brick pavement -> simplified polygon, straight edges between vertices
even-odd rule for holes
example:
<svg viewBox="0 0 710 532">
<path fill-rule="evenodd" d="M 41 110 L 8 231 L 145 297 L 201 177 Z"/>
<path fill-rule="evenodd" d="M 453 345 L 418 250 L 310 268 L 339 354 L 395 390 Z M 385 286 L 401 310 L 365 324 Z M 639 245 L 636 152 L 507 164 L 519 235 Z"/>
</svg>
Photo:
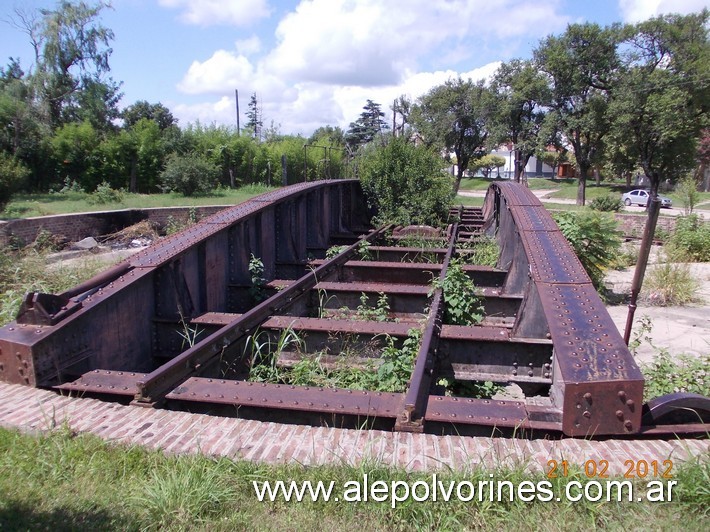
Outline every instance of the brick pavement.
<svg viewBox="0 0 710 532">
<path fill-rule="evenodd" d="M 42 432 L 65 426 L 77 432 L 92 433 L 112 443 L 143 446 L 176 454 L 197 453 L 270 463 L 299 463 L 304 465 L 345 464 L 356 466 L 365 463 L 423 471 L 446 469 L 468 470 L 480 467 L 491 470 L 499 466 L 523 467 L 530 471 L 546 471 L 548 460 L 555 459 L 582 466 L 588 460 L 608 460 L 608 474 L 621 475 L 626 471 L 625 460 L 663 461 L 669 459 L 675 464 L 696 456 L 710 457 L 710 440 L 623 440 L 587 441 L 578 439 L 548 440 L 531 440 L 402 433 L 377 430 L 358 430 L 290 425 L 122 405 L 93 399 L 65 397 L 51 391 L 0 382 L 0 426 L 28 432 Z"/>
</svg>

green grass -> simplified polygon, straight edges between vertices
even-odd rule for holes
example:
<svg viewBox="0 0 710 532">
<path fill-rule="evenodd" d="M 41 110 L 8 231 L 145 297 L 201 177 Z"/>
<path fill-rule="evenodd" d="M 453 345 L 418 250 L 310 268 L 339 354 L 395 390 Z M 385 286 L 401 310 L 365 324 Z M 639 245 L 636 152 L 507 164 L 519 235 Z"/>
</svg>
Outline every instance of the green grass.
<svg viewBox="0 0 710 532">
<path fill-rule="evenodd" d="M 0 428 L 0 530 L 325 530 L 348 529 L 355 523 L 363 530 L 434 530 L 488 529 L 587 530 L 595 528 L 638 529 L 652 522 L 655 529 L 705 530 L 710 506 L 710 462 L 706 457 L 673 469 L 675 498 L 671 503 L 534 501 L 478 502 L 442 501 L 402 502 L 393 510 L 389 501 L 350 503 L 344 501 L 258 502 L 251 482 L 269 480 L 335 482 L 336 490 L 350 481 L 360 481 L 366 473 L 371 484 L 376 481 L 431 482 L 431 474 L 407 472 L 383 466 L 375 461 L 358 466 L 330 466 L 306 467 L 296 464 L 274 466 L 200 456 L 167 456 L 160 452 L 108 444 L 90 435 L 75 435 L 64 426 L 55 432 L 35 437 Z M 518 486 L 523 480 L 544 481 L 543 475 L 526 473 L 522 465 L 515 468 L 483 468 L 464 471 L 440 471 L 437 476 L 441 482 L 468 481 L 477 486 L 479 481 L 507 480 Z M 552 479 L 552 490 L 560 495 L 567 481 L 587 481 L 574 467 L 567 478 Z"/>
<path fill-rule="evenodd" d="M 457 206 L 461 205 L 465 206 L 478 207 L 482 207 L 484 203 L 484 197 L 469 197 L 465 196 L 457 195 L 454 201 L 454 205 Z"/>
<path fill-rule="evenodd" d="M 25 295 L 30 292 L 59 293 L 88 279 L 111 265 L 92 255 L 80 258 L 69 263 L 57 263 L 48 268 L 46 251 L 29 248 L 18 252 L 0 247 L 0 327 L 16 318 L 21 303 Z"/>
<path fill-rule="evenodd" d="M 136 208 L 149 208 L 185 206 L 220 205 L 231 205 L 240 203 L 275 188 L 261 185 L 253 185 L 235 189 L 219 189 L 210 194 L 191 197 L 186 197 L 176 193 L 152 194 L 135 194 L 125 193 L 121 202 L 105 203 L 94 203 L 89 194 L 77 192 L 34 194 L 16 194 L 1 214 L 3 218 L 8 219 L 71 213 Z"/>
</svg>

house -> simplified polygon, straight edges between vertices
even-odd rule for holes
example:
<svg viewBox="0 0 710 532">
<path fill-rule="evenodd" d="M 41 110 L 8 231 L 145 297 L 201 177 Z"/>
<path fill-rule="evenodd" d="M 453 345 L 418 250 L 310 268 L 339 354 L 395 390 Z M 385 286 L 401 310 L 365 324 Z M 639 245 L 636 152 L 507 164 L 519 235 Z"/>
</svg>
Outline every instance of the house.
<svg viewBox="0 0 710 532">
<path fill-rule="evenodd" d="M 506 161 L 505 165 L 499 169 L 500 177 L 510 179 L 514 178 L 515 155 L 512 142 L 498 147 L 491 152 L 492 155 L 497 155 L 504 158 Z M 527 177 L 553 177 L 554 173 L 554 169 L 533 155 L 528 161 L 524 170 Z"/>
</svg>

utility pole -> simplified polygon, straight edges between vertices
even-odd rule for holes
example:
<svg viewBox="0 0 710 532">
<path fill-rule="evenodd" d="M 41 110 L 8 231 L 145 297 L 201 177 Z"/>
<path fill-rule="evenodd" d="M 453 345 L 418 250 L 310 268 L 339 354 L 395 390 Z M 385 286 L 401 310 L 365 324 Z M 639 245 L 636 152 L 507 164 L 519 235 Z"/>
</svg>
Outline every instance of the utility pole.
<svg viewBox="0 0 710 532">
<path fill-rule="evenodd" d="M 238 89 L 235 89 L 236 112 L 237 126 L 237 135 L 240 136 L 240 119 L 239 106 L 238 93 Z"/>
</svg>

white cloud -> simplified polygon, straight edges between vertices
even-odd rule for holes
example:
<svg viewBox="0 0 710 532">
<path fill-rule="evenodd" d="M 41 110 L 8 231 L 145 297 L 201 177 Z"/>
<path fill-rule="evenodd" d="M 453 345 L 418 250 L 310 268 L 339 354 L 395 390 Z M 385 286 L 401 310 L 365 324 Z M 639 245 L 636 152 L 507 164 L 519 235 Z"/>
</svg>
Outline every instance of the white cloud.
<svg viewBox="0 0 710 532">
<path fill-rule="evenodd" d="M 255 35 L 247 39 L 239 40 L 235 42 L 235 46 L 238 53 L 242 55 L 252 55 L 257 53 L 261 51 L 261 41 L 258 36 Z"/>
<path fill-rule="evenodd" d="M 203 94 L 207 93 L 222 94 L 227 90 L 232 90 L 237 87 L 253 83 L 254 75 L 254 67 L 246 57 L 223 50 L 217 50 L 209 59 L 203 62 L 193 61 L 182 81 L 178 85 L 178 89 L 189 94 Z"/>
<path fill-rule="evenodd" d="M 453 0 L 444 3 L 424 0 L 303 0 L 296 9 L 281 20 L 276 30 L 278 44 L 266 60 L 268 68 L 292 79 L 344 85 L 381 86 L 400 82 L 406 69 L 418 69 L 422 64 L 436 62 L 438 55 L 454 49 L 462 59 L 465 55 L 461 50 L 468 50 L 469 59 L 490 39 L 507 38 L 525 35 L 541 36 L 554 29 L 563 27 L 567 19 L 556 14 L 557 0 L 544 3 L 527 0 L 504 0 L 493 2 L 486 0 Z"/>
<path fill-rule="evenodd" d="M 179 124 L 184 127 L 189 124 L 198 122 L 205 124 L 217 123 L 222 124 L 236 125 L 236 109 L 234 99 L 225 96 L 214 102 L 206 102 L 195 104 L 186 104 L 182 103 L 170 105 L 170 109 L 174 116 L 179 120 Z"/>
<path fill-rule="evenodd" d="M 158 0 L 161 6 L 180 9 L 181 13 L 180 17 L 185 23 L 203 26 L 222 25 L 247 26 L 262 18 L 268 17 L 270 13 L 266 0 Z"/>
<path fill-rule="evenodd" d="M 619 0 L 619 7 L 623 18 L 625 22 L 639 22 L 658 15 L 672 13 L 687 14 L 700 11 L 704 8 L 708 7 L 707 0 Z"/>
<path fill-rule="evenodd" d="M 219 50 L 206 60 L 193 62 L 178 87 L 182 92 L 232 98 L 235 87 L 246 97 L 255 91 L 262 103 L 265 122 L 280 123 L 282 132 L 310 134 L 317 127 L 328 124 L 345 128 L 358 117 L 366 100 L 371 99 L 381 104 L 387 114 L 394 98 L 405 95 L 415 99 L 437 85 L 458 76 L 475 80 L 488 78 L 508 55 L 491 54 L 489 50 L 514 49 L 520 40 L 534 40 L 564 27 L 569 19 L 558 14 L 560 0 L 541 3 L 536 0 L 451 0 L 444 2 L 415 0 L 301 0 L 297 7 L 282 18 L 274 31 L 277 44 L 270 50 L 261 51 L 262 42 L 269 42 L 265 35 L 236 41 L 234 50 Z M 214 117 L 219 106 L 215 103 L 184 107 L 185 117 L 204 109 L 205 118 Z M 226 113 L 228 123 L 233 113 L 230 107 Z"/>
</svg>

